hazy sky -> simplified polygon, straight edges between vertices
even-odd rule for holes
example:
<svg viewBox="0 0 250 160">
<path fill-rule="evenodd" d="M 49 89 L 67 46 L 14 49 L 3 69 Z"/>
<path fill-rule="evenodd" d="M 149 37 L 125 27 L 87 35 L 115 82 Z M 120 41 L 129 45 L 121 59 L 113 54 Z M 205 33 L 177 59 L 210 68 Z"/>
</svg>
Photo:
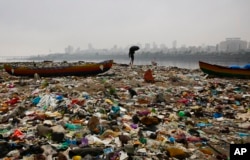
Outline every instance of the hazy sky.
<svg viewBox="0 0 250 160">
<path fill-rule="evenodd" d="M 94 48 L 100 49 L 105 48 L 112 48 L 115 44 L 119 47 L 126 47 L 130 45 L 139 43 L 143 44 L 148 43 L 165 44 L 170 48 L 175 39 L 177 42 L 177 47 L 184 44 L 187 46 L 193 45 L 197 46 L 202 44 L 209 45 L 215 45 L 221 41 L 228 37 L 239 37 L 243 40 L 250 41 L 250 0 L 0 0 L 0 56 L 9 56 L 30 55 L 45 54 L 59 52 L 64 52 L 64 48 L 71 45 L 76 48 L 86 49 L 90 42 Z"/>
</svg>

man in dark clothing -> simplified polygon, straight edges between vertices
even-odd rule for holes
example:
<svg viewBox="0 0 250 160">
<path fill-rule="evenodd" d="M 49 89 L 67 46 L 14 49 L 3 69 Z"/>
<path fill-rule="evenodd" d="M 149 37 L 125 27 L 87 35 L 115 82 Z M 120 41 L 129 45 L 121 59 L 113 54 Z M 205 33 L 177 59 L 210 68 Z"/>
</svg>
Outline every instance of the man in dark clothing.
<svg viewBox="0 0 250 160">
<path fill-rule="evenodd" d="M 139 50 L 139 47 L 137 46 L 133 46 L 131 47 L 130 47 L 129 51 L 130 63 L 131 67 L 132 66 L 134 61 L 134 55 L 136 50 Z"/>
<path fill-rule="evenodd" d="M 131 51 L 130 49 L 129 54 L 130 60 L 130 64 L 132 67 L 134 60 L 134 55 L 135 51 Z"/>
</svg>

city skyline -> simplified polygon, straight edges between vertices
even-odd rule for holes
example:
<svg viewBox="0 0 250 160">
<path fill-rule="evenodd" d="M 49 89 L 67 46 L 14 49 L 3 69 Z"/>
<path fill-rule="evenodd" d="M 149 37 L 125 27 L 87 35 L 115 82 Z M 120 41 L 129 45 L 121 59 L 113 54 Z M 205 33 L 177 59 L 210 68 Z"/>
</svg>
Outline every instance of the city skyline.
<svg viewBox="0 0 250 160">
<path fill-rule="evenodd" d="M 151 43 L 147 43 L 143 44 L 137 43 L 133 45 L 136 45 L 140 47 L 140 48 L 145 50 L 150 49 L 151 51 L 155 49 L 167 49 L 165 50 L 172 49 L 199 48 L 204 48 L 202 49 L 209 48 L 207 49 L 216 48 L 218 49 L 211 52 L 238 52 L 243 50 L 244 51 L 249 51 L 250 49 L 250 42 L 242 40 L 240 37 L 231 37 L 229 38 L 225 38 L 225 40 L 219 42 L 215 45 L 207 45 L 203 44 L 199 46 L 186 46 L 185 44 L 179 45 L 178 46 L 178 41 L 174 40 L 172 43 L 172 46 L 168 46 L 164 44 L 156 44 L 155 42 Z M 95 48 L 93 44 L 89 43 L 87 48 L 80 49 L 82 48 L 80 47 L 75 48 L 74 46 L 70 45 L 67 46 L 64 50 L 65 52 L 63 53 L 79 53 L 80 51 L 87 50 L 123 50 L 128 51 L 128 50 L 130 46 L 121 46 L 113 45 L 113 47 L 109 48 Z"/>
<path fill-rule="evenodd" d="M 176 40 L 176 47 L 187 46 L 214 46 L 229 37 L 239 37 L 244 41 L 250 42 L 250 22 L 248 20 L 250 0 L 240 0 L 236 1 L 232 0 L 204 0 L 200 1 L 194 0 L 157 0 L 159 1 L 150 0 L 146 1 L 140 0 L 135 1 L 131 0 L 124 1 L 120 0 L 107 0 L 103 1 L 95 0 L 90 1 L 82 0 L 69 1 L 67 0 L 45 0 L 41 1 L 29 0 L 22 0 L 18 1 L 12 0 L 2 0 L 0 3 L 0 36 L 0 56 L 7 56 L 9 55 L 16 56 L 42 55 L 50 53 L 63 53 L 66 46 L 71 45 L 77 48 L 87 49 L 90 43 L 95 48 L 101 49 L 112 48 L 114 45 L 125 48 L 131 45 L 150 43 L 151 44 L 164 45 L 170 49 Z"/>
</svg>

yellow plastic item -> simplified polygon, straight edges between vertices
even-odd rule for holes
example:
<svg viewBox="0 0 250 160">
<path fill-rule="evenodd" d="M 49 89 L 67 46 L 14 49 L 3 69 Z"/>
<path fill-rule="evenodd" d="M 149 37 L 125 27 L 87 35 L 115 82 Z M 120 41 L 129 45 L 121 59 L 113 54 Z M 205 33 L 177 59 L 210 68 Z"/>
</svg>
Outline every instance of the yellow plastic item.
<svg viewBox="0 0 250 160">
<path fill-rule="evenodd" d="M 71 159 L 76 160 L 82 160 L 82 157 L 78 155 L 75 156 Z"/>
</svg>

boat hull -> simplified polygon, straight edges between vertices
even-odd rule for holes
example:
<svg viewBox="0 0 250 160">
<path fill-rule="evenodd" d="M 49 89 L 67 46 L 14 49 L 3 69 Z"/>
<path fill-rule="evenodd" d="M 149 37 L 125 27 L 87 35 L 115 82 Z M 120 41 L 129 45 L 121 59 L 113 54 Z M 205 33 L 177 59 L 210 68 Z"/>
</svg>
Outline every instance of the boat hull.
<svg viewBox="0 0 250 160">
<path fill-rule="evenodd" d="M 25 66 L 15 67 L 9 64 L 4 64 L 4 68 L 6 72 L 7 72 L 11 75 L 25 77 L 33 77 L 37 74 L 41 77 L 49 77 L 68 76 L 88 76 L 95 75 L 106 72 L 107 71 L 111 68 L 113 64 L 113 60 L 102 61 L 104 62 L 94 63 L 90 63 L 74 65 L 61 66 L 43 67 L 31 67 Z"/>
<path fill-rule="evenodd" d="M 210 64 L 205 62 L 199 61 L 199 66 L 201 70 L 205 73 L 209 75 L 220 77 L 226 77 L 237 78 L 250 79 L 250 69 L 238 68 L 232 68 L 224 66 L 217 65 L 213 64 Z"/>
</svg>

